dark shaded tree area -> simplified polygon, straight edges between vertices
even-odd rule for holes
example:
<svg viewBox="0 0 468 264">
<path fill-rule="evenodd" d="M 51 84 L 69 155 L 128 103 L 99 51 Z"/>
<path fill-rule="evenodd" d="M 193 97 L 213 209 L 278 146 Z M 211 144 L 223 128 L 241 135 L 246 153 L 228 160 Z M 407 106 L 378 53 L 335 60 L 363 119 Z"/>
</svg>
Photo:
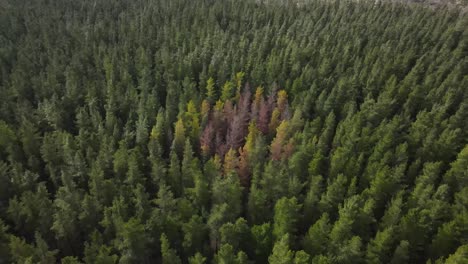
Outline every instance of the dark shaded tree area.
<svg viewBox="0 0 468 264">
<path fill-rule="evenodd" d="M 314 1 L 298 5 L 291 2 L 160 0 L 3 1 L 0 18 L 0 263 L 322 263 L 463 263 L 467 261 L 468 225 L 468 18 L 454 9 L 343 1 Z"/>
</svg>

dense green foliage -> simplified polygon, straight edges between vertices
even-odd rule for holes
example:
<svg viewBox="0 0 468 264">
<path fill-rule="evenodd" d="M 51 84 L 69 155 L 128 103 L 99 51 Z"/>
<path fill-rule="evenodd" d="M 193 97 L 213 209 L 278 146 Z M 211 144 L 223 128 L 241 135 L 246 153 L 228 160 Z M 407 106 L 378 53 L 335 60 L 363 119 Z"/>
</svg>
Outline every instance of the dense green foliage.
<svg viewBox="0 0 468 264">
<path fill-rule="evenodd" d="M 313 1 L 309 3 L 242 1 L 177 0 L 27 1 L 3 1 L 0 16 L 0 263 L 356 263 L 466 263 L 468 259 L 468 16 L 446 8 L 433 9 L 409 5 L 339 1 Z"/>
</svg>

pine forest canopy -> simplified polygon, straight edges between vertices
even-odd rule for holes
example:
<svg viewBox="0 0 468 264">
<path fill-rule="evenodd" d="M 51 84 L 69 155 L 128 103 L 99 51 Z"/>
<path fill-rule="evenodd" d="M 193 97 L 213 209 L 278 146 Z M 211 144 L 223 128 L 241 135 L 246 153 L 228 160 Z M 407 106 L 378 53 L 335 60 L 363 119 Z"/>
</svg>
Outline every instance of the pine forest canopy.
<svg viewBox="0 0 468 264">
<path fill-rule="evenodd" d="M 441 6 L 430 8 L 425 5 L 358 1 L 286 1 L 222 0 L 116 0 L 33 0 L 4 0 L 0 7 L 0 264 L 7 263 L 233 263 L 312 264 L 371 263 L 468 263 L 468 16 L 460 9 Z"/>
</svg>

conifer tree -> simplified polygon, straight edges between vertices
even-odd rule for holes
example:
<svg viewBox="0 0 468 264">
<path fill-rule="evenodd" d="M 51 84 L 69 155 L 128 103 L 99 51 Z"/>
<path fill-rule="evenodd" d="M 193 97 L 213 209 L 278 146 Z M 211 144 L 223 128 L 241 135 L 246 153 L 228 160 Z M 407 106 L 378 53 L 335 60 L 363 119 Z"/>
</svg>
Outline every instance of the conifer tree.
<svg viewBox="0 0 468 264">
<path fill-rule="evenodd" d="M 184 148 L 185 140 L 185 127 L 182 119 L 179 119 L 176 123 L 175 125 L 174 140 L 173 140 L 171 148 L 178 156 L 180 158 L 182 157 Z"/>
<path fill-rule="evenodd" d="M 272 252 L 268 259 L 268 262 L 274 264 L 292 264 L 294 260 L 294 253 L 290 250 L 289 243 L 290 237 L 287 234 L 283 236 L 275 243 Z"/>
<path fill-rule="evenodd" d="M 162 263 L 173 264 L 177 264 L 182 263 L 180 259 L 175 250 L 171 248 L 169 241 L 164 233 L 161 236 L 161 249 Z"/>
<path fill-rule="evenodd" d="M 275 208 L 273 233 L 273 234 L 277 239 L 281 238 L 285 235 L 290 234 L 290 236 L 294 236 L 294 235 L 297 230 L 297 226 L 299 219 L 299 211 L 301 206 L 295 197 L 289 199 L 284 197 L 277 201 Z"/>
</svg>

